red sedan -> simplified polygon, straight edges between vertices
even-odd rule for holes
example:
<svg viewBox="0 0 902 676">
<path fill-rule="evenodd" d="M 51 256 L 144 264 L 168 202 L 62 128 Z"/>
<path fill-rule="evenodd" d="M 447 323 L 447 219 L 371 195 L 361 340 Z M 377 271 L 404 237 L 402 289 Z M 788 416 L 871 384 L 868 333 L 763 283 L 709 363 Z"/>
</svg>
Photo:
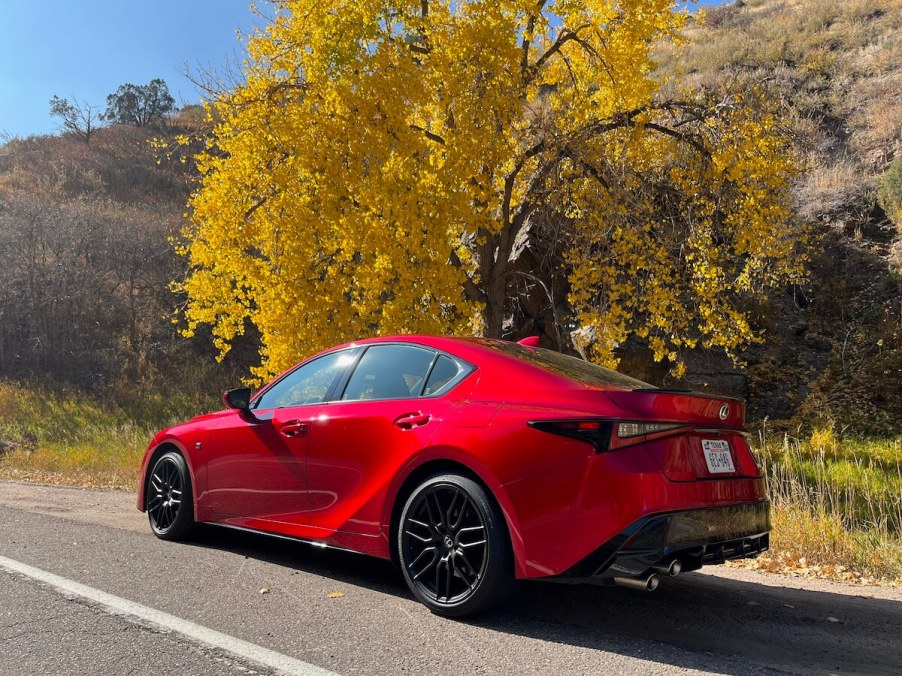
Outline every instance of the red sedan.
<svg viewBox="0 0 902 676">
<path fill-rule="evenodd" d="M 225 393 L 228 408 L 161 431 L 151 442 L 142 465 L 138 507 L 148 512 L 151 530 L 162 539 L 183 539 L 198 522 L 292 537 L 397 561 L 413 594 L 437 614 L 459 617 L 487 610 L 505 597 L 516 579 L 553 577 L 654 590 L 660 577 L 735 558 L 754 556 L 768 548 L 769 508 L 763 476 L 743 436 L 744 404 L 695 393 L 662 391 L 606 368 L 535 346 L 488 339 L 406 336 L 365 340 L 336 347 L 305 360 L 252 396 L 248 388 Z"/>
</svg>

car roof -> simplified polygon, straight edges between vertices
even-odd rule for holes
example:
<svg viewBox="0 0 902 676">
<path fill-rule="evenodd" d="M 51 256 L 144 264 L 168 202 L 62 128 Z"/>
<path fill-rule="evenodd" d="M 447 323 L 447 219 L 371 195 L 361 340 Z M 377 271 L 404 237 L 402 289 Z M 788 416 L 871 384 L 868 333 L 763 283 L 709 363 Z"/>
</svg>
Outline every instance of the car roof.
<svg viewBox="0 0 902 676">
<path fill-rule="evenodd" d="M 515 382 L 519 373 L 522 383 L 538 390 L 567 389 L 577 388 L 595 390 L 652 388 L 648 384 L 608 369 L 602 369 L 611 375 L 610 381 L 602 383 L 590 381 L 576 373 L 565 375 L 562 370 L 545 368 L 540 363 L 541 359 L 532 360 L 528 358 L 531 353 L 567 357 L 551 350 L 522 346 L 510 341 L 486 338 L 413 334 L 373 337 L 341 345 L 324 352 L 355 346 L 363 346 L 384 343 L 403 343 L 422 346 L 443 351 L 470 363 L 479 368 L 485 377 L 481 379 L 485 395 L 499 396 Z"/>
</svg>

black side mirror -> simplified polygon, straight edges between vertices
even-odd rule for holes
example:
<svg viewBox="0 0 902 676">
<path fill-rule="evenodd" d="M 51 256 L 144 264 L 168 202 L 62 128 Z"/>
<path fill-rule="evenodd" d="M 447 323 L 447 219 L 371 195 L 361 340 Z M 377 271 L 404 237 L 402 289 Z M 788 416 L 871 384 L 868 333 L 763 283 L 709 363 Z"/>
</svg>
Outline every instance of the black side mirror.
<svg viewBox="0 0 902 676">
<path fill-rule="evenodd" d="M 223 394 L 222 399 L 227 407 L 238 410 L 244 414 L 251 414 L 250 409 L 250 403 L 252 390 L 249 388 L 238 388 L 227 391 Z"/>
</svg>

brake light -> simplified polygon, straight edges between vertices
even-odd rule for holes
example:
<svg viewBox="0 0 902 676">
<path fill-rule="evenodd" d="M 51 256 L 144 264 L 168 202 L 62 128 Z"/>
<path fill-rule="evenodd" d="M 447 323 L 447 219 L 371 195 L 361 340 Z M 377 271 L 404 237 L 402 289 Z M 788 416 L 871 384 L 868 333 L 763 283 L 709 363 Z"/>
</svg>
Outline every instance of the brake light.
<svg viewBox="0 0 902 676">
<path fill-rule="evenodd" d="M 542 431 L 581 440 L 591 444 L 599 453 L 608 450 L 612 429 L 615 422 L 606 420 L 553 420 L 551 421 L 529 421 L 529 426 Z"/>
</svg>

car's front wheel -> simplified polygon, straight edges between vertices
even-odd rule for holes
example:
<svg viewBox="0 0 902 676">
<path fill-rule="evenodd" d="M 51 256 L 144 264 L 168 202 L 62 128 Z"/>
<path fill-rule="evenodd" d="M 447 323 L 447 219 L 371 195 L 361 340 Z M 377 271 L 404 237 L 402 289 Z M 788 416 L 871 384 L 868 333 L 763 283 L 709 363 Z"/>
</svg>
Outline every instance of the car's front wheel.
<svg viewBox="0 0 902 676">
<path fill-rule="evenodd" d="M 176 540 L 185 538 L 194 527 L 193 502 L 191 481 L 186 462 L 180 454 L 171 450 L 157 458 L 152 466 L 148 475 L 145 497 L 149 522 L 154 535 L 165 540 Z"/>
<path fill-rule="evenodd" d="M 443 474 L 431 477 L 415 489 L 406 502 L 401 515 L 398 532 L 399 559 L 404 576 L 413 594 L 436 614 L 451 617 L 460 617 L 486 612 L 507 597 L 513 583 L 511 547 L 503 517 L 495 502 L 482 486 L 467 477 L 454 474 Z"/>
</svg>

